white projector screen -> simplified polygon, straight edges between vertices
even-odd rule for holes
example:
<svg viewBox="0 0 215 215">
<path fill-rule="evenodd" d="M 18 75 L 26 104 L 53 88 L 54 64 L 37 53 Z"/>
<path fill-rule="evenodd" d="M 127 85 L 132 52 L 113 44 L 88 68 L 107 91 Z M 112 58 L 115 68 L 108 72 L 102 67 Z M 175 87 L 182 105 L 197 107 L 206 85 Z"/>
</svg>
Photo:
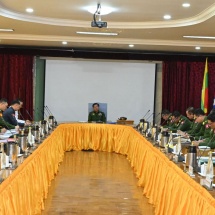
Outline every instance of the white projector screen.
<svg viewBox="0 0 215 215">
<path fill-rule="evenodd" d="M 65 60 L 46 59 L 45 98 L 45 103 L 51 110 L 56 119 L 61 122 L 76 121 L 87 121 L 88 117 L 88 103 L 92 103 L 96 102 L 107 103 L 107 120 L 115 122 L 119 117 L 124 116 L 130 120 L 134 120 L 136 124 L 142 116 L 149 110 L 153 113 L 154 105 L 155 63 L 134 62 L 130 61 L 120 61 L 84 60 L 79 59 L 71 60 L 72 59 Z"/>
</svg>

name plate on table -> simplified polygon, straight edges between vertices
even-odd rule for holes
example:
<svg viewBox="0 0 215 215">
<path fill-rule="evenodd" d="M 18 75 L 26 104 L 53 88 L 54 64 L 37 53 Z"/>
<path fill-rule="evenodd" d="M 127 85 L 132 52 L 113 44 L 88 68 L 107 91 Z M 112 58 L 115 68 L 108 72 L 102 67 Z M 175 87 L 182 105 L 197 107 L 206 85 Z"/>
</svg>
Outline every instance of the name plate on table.
<svg viewBox="0 0 215 215">
<path fill-rule="evenodd" d="M 200 184 L 208 190 L 213 190 L 213 180 L 207 177 L 205 178 L 207 179 L 202 179 L 200 180 Z"/>
<path fill-rule="evenodd" d="M 189 166 L 189 170 L 188 170 L 187 174 L 192 177 L 196 177 L 195 176 L 193 172 L 193 167 L 191 166 Z"/>
</svg>

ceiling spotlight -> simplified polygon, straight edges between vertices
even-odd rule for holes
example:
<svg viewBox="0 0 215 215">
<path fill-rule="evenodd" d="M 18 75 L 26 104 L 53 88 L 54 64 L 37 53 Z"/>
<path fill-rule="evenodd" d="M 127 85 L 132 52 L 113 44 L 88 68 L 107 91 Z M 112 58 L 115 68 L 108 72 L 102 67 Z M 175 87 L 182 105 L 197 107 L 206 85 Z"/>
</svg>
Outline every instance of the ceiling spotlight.
<svg viewBox="0 0 215 215">
<path fill-rule="evenodd" d="M 130 44 L 129 47 L 134 47 L 134 45 L 132 44 Z"/>
<path fill-rule="evenodd" d="M 189 7 L 190 7 L 190 3 L 183 3 L 182 6 L 186 8 Z"/>
<path fill-rule="evenodd" d="M 164 17 L 163 18 L 167 20 L 171 19 L 171 16 L 169 15 L 164 15 Z"/>
<path fill-rule="evenodd" d="M 63 45 L 67 45 L 69 43 L 65 41 L 62 42 Z"/>
<path fill-rule="evenodd" d="M 195 47 L 196 50 L 200 50 L 202 48 L 198 46 Z"/>
<path fill-rule="evenodd" d="M 34 11 L 32 8 L 28 8 L 27 7 L 26 12 L 31 13 Z"/>
</svg>

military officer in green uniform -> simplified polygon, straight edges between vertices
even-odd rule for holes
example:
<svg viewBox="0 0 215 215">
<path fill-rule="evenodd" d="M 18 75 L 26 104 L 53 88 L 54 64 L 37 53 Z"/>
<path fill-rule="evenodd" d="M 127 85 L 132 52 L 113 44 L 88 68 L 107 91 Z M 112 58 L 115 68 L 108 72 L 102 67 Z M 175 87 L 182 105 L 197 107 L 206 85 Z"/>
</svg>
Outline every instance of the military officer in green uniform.
<svg viewBox="0 0 215 215">
<path fill-rule="evenodd" d="M 188 107 L 186 110 L 186 114 L 187 118 L 191 121 L 194 121 L 194 117 L 195 119 L 194 115 L 194 111 L 195 111 L 194 107 Z"/>
<path fill-rule="evenodd" d="M 186 110 L 186 114 L 187 118 L 191 121 L 191 126 L 189 131 L 187 132 L 192 132 L 193 128 L 194 125 L 196 127 L 195 119 L 194 114 L 194 109 L 195 111 L 194 107 L 188 107 Z"/>
<path fill-rule="evenodd" d="M 88 120 L 88 122 L 101 122 L 105 123 L 106 121 L 106 117 L 103 111 L 102 113 L 99 109 L 99 104 L 97 103 L 95 103 L 91 106 L 93 107 L 93 111 L 89 113 Z"/>
<path fill-rule="evenodd" d="M 18 126 L 19 127 L 10 124 L 8 123 L 4 120 L 2 114 L 3 116 L 3 111 L 5 111 L 7 109 L 8 105 L 8 103 L 6 99 L 0 99 L 0 128 L 3 129 L 3 128 L 8 129 L 14 129 L 20 127 Z"/>
<path fill-rule="evenodd" d="M 207 138 L 202 141 L 193 141 L 193 145 L 200 146 L 208 146 L 212 149 L 214 149 L 215 147 L 215 113 L 210 113 L 207 118 L 208 120 L 208 125 L 210 128 L 210 133 L 208 138 Z"/>
<path fill-rule="evenodd" d="M 169 131 L 170 130 L 173 132 L 177 132 L 178 130 L 182 131 L 186 131 L 190 130 L 191 124 L 190 120 L 186 117 L 180 114 L 180 112 L 176 111 L 175 110 L 172 114 L 172 116 L 173 124 L 169 127 Z"/>
<path fill-rule="evenodd" d="M 165 125 L 162 127 L 166 128 L 170 127 L 173 123 L 172 119 L 172 115 L 170 111 L 166 109 L 164 109 L 161 114 L 163 119 L 165 120 L 164 123 L 165 121 Z"/>
<path fill-rule="evenodd" d="M 208 126 L 208 121 L 207 117 L 202 109 L 198 108 L 200 109 L 196 109 L 194 113 L 195 117 L 197 122 L 201 124 L 201 127 L 199 131 L 192 134 L 192 135 L 195 139 L 196 140 L 203 140 L 207 138 L 209 138 L 211 129 L 209 125 Z"/>
</svg>

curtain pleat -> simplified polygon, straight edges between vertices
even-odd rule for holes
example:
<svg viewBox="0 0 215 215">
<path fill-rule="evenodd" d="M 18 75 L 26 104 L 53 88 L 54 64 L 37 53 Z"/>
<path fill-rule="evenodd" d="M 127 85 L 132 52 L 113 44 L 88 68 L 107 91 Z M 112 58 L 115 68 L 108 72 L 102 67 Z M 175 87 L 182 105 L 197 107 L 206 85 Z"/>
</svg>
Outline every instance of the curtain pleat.
<svg viewBox="0 0 215 215">
<path fill-rule="evenodd" d="M 9 105 L 12 100 L 19 98 L 23 100 L 25 109 L 28 110 L 31 116 L 33 115 L 33 56 L 24 55 L 4 54 L 0 54 L 0 98 L 4 98 L 8 99 Z M 30 120 L 28 115 L 25 110 L 21 110 L 21 112 L 24 118 Z"/>
</svg>

